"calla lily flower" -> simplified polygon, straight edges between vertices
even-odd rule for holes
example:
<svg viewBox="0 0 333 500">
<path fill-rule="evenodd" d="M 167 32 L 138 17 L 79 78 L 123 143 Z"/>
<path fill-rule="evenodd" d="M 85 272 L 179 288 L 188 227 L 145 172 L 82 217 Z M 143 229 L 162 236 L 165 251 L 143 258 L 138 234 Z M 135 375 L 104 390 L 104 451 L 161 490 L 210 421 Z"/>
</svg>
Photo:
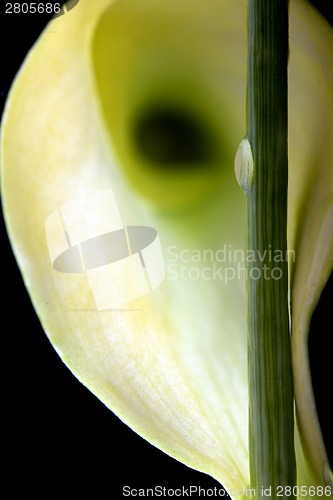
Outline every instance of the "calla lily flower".
<svg viewBox="0 0 333 500">
<path fill-rule="evenodd" d="M 247 49 L 247 2 L 240 0 L 177 1 L 163 0 L 82 0 L 68 13 L 51 21 L 29 54 L 11 89 L 2 123 L 1 154 L 3 203 L 7 226 L 19 267 L 43 328 L 63 361 L 81 382 L 138 434 L 176 459 L 219 480 L 233 498 L 245 497 L 249 482 L 246 304 L 245 198 L 234 177 L 234 155 L 245 132 Z M 332 486 L 332 479 L 314 403 L 307 351 L 307 337 L 311 316 L 333 266 L 333 31 L 305 1 L 290 1 L 289 126 L 289 198 L 288 235 L 290 254 L 293 363 L 297 417 L 298 486 Z"/>
</svg>

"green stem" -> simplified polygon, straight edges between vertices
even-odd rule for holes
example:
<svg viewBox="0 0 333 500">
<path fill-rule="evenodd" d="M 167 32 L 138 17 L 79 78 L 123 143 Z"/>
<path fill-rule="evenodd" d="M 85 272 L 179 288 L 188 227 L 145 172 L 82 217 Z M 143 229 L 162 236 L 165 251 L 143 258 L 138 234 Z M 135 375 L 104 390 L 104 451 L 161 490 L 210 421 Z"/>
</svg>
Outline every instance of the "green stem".
<svg viewBox="0 0 333 500">
<path fill-rule="evenodd" d="M 256 498 L 294 498 L 284 486 L 294 487 L 296 473 L 294 443 L 293 396 L 288 303 L 287 213 L 288 152 L 287 147 L 288 116 L 287 111 L 288 15 L 288 0 L 249 0 L 248 114 L 248 139 L 252 153 L 251 182 L 247 190 L 248 248 L 256 259 L 248 263 L 249 341 L 248 351 L 249 373 L 249 436 L 251 487 L 256 491 Z"/>
</svg>

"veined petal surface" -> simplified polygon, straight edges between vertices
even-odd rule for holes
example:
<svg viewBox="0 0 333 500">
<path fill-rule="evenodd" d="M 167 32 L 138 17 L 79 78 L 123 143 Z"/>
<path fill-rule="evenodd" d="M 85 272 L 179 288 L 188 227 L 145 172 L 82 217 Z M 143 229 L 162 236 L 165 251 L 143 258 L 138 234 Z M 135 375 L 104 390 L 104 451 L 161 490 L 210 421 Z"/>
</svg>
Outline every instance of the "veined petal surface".
<svg viewBox="0 0 333 500">
<path fill-rule="evenodd" d="M 236 499 L 249 485 L 247 437 L 247 371 L 245 271 L 245 200 L 234 176 L 233 159 L 238 145 L 245 132 L 246 84 L 246 2 L 232 0 L 200 2 L 81 0 L 73 10 L 51 22 L 30 53 L 13 86 L 2 125 L 2 185 L 5 214 L 12 244 L 26 285 L 43 326 L 54 347 L 72 372 L 127 424 L 153 444 L 184 463 L 217 478 Z M 332 71 L 333 63 L 325 44 L 333 45 L 331 31 L 302 1 L 291 1 L 290 111 L 290 194 L 289 241 L 297 256 L 293 268 L 294 339 L 305 336 L 304 300 L 299 297 L 304 280 L 308 280 L 323 246 L 326 256 L 316 278 L 313 297 L 318 297 L 332 266 L 328 256 L 332 253 L 328 216 L 332 201 L 332 152 L 328 146 L 333 121 L 326 103 L 332 103 L 332 92 L 326 82 L 327 60 Z M 165 278 L 158 286 L 140 296 L 139 255 L 149 276 L 152 253 L 136 252 L 128 267 L 118 261 L 119 293 L 136 298 L 108 307 L 100 290 L 109 287 L 108 274 L 103 274 L 101 240 L 93 240 L 93 258 L 100 264 L 97 270 L 86 265 L 84 239 L 107 235 L 111 226 L 129 239 L 130 227 L 148 227 L 156 229 L 163 254 Z M 165 148 L 151 151 L 151 123 L 170 133 L 170 122 L 191 136 L 185 144 L 185 152 L 168 162 L 162 161 Z M 314 412 L 310 424 L 301 426 L 306 443 L 308 429 L 318 426 Z M 187 145 L 194 146 L 193 136 L 200 146 L 197 156 L 192 158 Z M 311 253 L 305 253 L 304 235 L 311 231 Z M 56 259 L 76 245 L 78 254 L 66 254 L 66 264 Z M 318 432 L 315 446 L 319 446 L 320 465 L 325 454 Z M 303 104 L 312 100 L 318 80 L 320 88 L 310 108 Z M 295 357 L 296 389 L 299 363 L 297 347 Z M 308 407 L 300 404 L 301 423 Z M 96 218 L 98 230 L 90 232 Z M 327 140 L 318 140 L 321 129 Z"/>
</svg>

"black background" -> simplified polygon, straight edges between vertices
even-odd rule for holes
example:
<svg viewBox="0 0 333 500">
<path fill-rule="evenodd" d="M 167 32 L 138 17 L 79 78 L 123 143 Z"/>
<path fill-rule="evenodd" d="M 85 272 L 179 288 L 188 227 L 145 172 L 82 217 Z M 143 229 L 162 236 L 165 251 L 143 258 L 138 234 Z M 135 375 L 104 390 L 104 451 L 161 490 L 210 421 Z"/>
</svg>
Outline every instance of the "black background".
<svg viewBox="0 0 333 500">
<path fill-rule="evenodd" d="M 3 439 L 2 452 L 5 463 L 4 483 L 8 480 L 13 494 L 23 492 L 33 495 L 37 498 L 48 498 L 51 493 L 76 498 L 84 494 L 96 499 L 122 496 L 122 486 L 127 485 L 138 488 L 152 487 L 159 485 L 171 488 L 193 485 L 209 488 L 221 487 L 216 481 L 175 461 L 140 438 L 117 418 L 84 387 L 76 379 L 61 362 L 41 328 L 24 287 L 9 245 L 4 226 L 1 220 L 2 276 L 2 336 L 4 340 L 2 351 L 2 404 Z M 1 50 L 0 113 L 11 83 L 23 59 L 48 20 L 50 16 L 22 14 L 5 15 L 5 1 L 0 6 Z M 333 305 L 332 278 L 315 313 L 310 336 L 311 358 L 314 381 L 325 439 L 332 444 L 331 416 L 328 407 L 330 397 L 327 391 L 333 376 L 328 374 L 332 364 L 332 353 L 326 340 L 319 341 L 333 329 L 330 314 Z M 332 24 L 332 0 L 313 2 Z M 320 396 L 320 387 L 325 387 L 324 396 Z M 332 462 L 332 445 L 329 447 Z"/>
</svg>

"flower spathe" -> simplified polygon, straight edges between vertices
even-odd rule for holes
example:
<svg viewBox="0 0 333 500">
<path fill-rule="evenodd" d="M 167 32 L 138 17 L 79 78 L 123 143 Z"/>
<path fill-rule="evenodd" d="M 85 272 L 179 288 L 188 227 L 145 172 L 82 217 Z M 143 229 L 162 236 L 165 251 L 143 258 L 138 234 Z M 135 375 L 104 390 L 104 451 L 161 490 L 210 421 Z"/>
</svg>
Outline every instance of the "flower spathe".
<svg viewBox="0 0 333 500">
<path fill-rule="evenodd" d="M 210 262 L 208 255 L 216 256 L 220 248 L 245 249 L 245 200 L 234 176 L 233 157 L 245 132 L 246 56 L 246 2 L 229 0 L 201 2 L 81 0 L 73 10 L 51 22 L 29 54 L 11 90 L 2 126 L 2 187 L 5 215 L 12 244 L 26 285 L 43 326 L 54 347 L 73 373 L 130 427 L 160 449 L 193 468 L 208 473 L 220 481 L 230 493 L 243 490 L 249 484 L 247 422 L 248 418 L 245 272 L 238 272 L 239 262 Z M 311 314 L 332 267 L 333 238 L 330 215 L 332 211 L 333 113 L 332 107 L 333 33 L 306 3 L 293 0 L 290 7 L 290 126 L 289 143 L 290 157 L 288 238 L 297 258 L 292 266 L 292 295 L 295 390 L 303 448 L 298 448 L 299 484 L 324 484 L 323 473 L 327 460 L 315 412 L 309 414 L 307 401 L 313 401 L 304 345 Z M 91 288 L 91 277 L 82 272 L 58 272 L 52 264 L 45 226 L 51 214 L 58 213 L 62 218 L 72 203 L 87 204 L 98 194 L 112 191 L 124 225 L 156 228 L 164 258 L 165 280 L 154 290 L 115 308 L 98 310 Z M 179 126 L 184 136 L 190 135 L 183 152 L 165 160 L 165 146 L 155 152 L 150 143 L 151 124 L 170 133 L 169 123 Z M 136 286 L 131 274 L 123 273 L 123 282 L 129 292 Z M 226 279 L 227 267 L 235 271 L 234 279 Z M 192 250 L 203 258 L 187 261 Z M 214 274 L 213 263 L 224 269 Z M 94 221 L 94 209 L 88 213 Z"/>
</svg>

